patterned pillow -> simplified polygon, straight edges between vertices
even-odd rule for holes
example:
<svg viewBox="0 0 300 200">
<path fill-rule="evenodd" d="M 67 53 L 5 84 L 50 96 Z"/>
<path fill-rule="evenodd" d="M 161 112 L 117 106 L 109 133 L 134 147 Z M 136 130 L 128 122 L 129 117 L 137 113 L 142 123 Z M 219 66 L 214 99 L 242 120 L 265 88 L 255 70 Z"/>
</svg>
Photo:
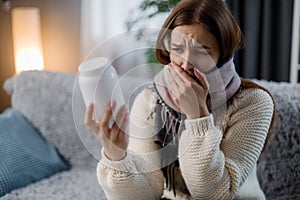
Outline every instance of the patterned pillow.
<svg viewBox="0 0 300 200">
<path fill-rule="evenodd" d="M 59 152 L 70 162 L 72 166 L 80 166 L 85 167 L 87 162 L 82 162 L 82 160 L 88 158 L 90 156 L 83 145 L 76 130 L 73 117 L 72 106 L 72 97 L 73 87 L 76 75 L 57 72 L 43 71 L 25 71 L 6 80 L 4 86 L 5 90 L 11 95 L 11 102 L 13 108 L 21 112 L 32 125 L 40 132 L 42 136 L 55 145 Z M 84 118 L 84 112 L 85 106 L 82 98 L 82 105 L 78 105 L 77 109 L 81 109 L 83 114 L 79 116 Z M 93 133 L 87 135 L 93 137 Z M 93 138 L 93 142 L 97 141 Z"/>
<path fill-rule="evenodd" d="M 58 152 L 54 146 L 43 137 L 40 134 L 37 129 L 34 128 L 21 113 L 14 109 L 9 108 L 0 114 L 0 192 L 0 196 L 2 196 L 6 193 L 10 192 L 11 190 L 26 186 L 30 183 L 37 181 L 50 176 L 56 173 L 71 168 L 65 160 Z"/>
</svg>

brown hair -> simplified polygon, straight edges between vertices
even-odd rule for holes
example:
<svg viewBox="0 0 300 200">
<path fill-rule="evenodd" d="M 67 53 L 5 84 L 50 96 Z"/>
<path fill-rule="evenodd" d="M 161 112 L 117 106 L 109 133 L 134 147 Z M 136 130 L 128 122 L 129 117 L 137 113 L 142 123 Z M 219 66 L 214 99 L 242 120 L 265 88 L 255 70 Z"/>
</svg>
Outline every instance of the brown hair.
<svg viewBox="0 0 300 200">
<path fill-rule="evenodd" d="M 169 52 L 165 45 L 165 39 L 170 40 L 170 31 L 176 27 L 182 25 L 190 25 L 196 23 L 198 23 L 206 27 L 209 32 L 214 35 L 219 45 L 220 53 L 220 57 L 218 63 L 222 62 L 226 59 L 233 54 L 236 49 L 241 46 L 242 40 L 242 36 L 240 28 L 235 19 L 228 8 L 225 2 L 221 0 L 182 0 L 177 4 L 169 15 L 162 27 L 157 39 L 156 48 L 156 57 L 158 61 L 162 64 L 166 64 L 170 63 L 170 59 Z"/>
</svg>

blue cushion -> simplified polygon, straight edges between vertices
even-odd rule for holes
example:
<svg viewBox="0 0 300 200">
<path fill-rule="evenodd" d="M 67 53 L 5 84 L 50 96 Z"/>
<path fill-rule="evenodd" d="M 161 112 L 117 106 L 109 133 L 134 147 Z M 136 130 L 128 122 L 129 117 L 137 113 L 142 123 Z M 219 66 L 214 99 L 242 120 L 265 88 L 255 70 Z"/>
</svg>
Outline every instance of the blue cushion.
<svg viewBox="0 0 300 200">
<path fill-rule="evenodd" d="M 54 146 L 44 138 L 41 135 L 21 113 L 16 110 L 9 108 L 0 114 L 0 197 L 14 189 L 26 186 L 30 183 L 37 181 L 50 176 L 58 172 L 69 169 L 70 167 L 67 161 L 62 157 Z"/>
</svg>

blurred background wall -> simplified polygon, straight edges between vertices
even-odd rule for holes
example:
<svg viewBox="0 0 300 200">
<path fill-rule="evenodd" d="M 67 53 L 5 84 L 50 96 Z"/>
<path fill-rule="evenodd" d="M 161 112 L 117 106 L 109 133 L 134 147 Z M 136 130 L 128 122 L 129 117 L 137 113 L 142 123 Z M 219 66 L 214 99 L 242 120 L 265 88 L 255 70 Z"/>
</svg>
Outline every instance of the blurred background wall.
<svg viewBox="0 0 300 200">
<path fill-rule="evenodd" d="M 44 54 L 45 70 L 75 73 L 80 62 L 80 18 L 81 0 L 11 0 L 11 8 L 26 6 L 40 7 L 42 39 L 44 50 Z M 6 12 L 1 9 L 0 12 L 0 83 L 0 112 L 10 105 L 10 97 L 4 90 L 2 86 L 5 80 L 15 74 L 13 54 L 13 46 L 11 24 L 11 12 Z"/>
<path fill-rule="evenodd" d="M 171 7 L 170 2 L 178 2 L 164 0 L 158 1 L 138 0 L 27 0 L 11 0 L 11 10 L 16 7 L 30 6 L 40 8 L 42 38 L 44 54 L 45 70 L 69 73 L 76 73 L 79 65 L 97 45 L 124 33 L 127 29 L 126 24 L 128 19 L 139 21 L 134 28 L 153 27 L 161 27 Z M 290 69 L 290 57 L 291 45 L 299 42 L 300 35 L 292 42 L 292 18 L 294 5 L 298 0 L 225 0 L 240 24 L 245 37 L 245 46 L 236 55 L 236 67 L 242 77 L 249 78 L 254 78 L 278 81 L 289 81 L 289 73 L 294 74 Z M 13 51 L 11 12 L 5 12 L 0 8 L 0 112 L 10 106 L 10 97 L 2 87 L 5 80 L 15 74 Z M 129 39 L 126 44 L 112 43 L 96 52 L 98 56 L 118 55 L 121 49 L 134 44 Z M 127 66 L 136 66 L 137 63 L 141 63 L 142 56 L 130 55 L 119 60 L 120 65 Z M 299 47 L 294 53 L 296 56 L 295 71 L 299 73 L 298 61 Z M 155 13 L 155 17 L 148 18 Z M 300 16 L 296 15 L 299 22 Z"/>
</svg>

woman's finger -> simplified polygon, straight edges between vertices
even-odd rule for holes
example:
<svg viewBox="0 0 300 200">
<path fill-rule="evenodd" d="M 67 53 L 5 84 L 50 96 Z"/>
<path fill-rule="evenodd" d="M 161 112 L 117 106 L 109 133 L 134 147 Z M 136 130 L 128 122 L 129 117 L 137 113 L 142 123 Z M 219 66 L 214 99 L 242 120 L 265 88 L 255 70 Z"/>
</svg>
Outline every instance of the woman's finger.
<svg viewBox="0 0 300 200">
<path fill-rule="evenodd" d="M 87 107 L 84 119 L 84 124 L 91 128 L 95 134 L 96 132 L 97 134 L 98 129 L 97 124 L 93 118 L 94 104 L 92 103 Z"/>
<path fill-rule="evenodd" d="M 168 80 L 169 78 L 169 83 L 171 84 L 169 84 L 167 89 L 168 89 L 171 94 L 177 96 L 179 95 L 178 90 L 179 86 L 178 85 L 175 81 L 173 75 L 169 70 L 168 72 L 169 76 Z"/>
<path fill-rule="evenodd" d="M 109 132 L 109 122 L 113 114 L 113 110 L 115 109 L 116 103 L 113 99 L 107 106 L 103 116 L 100 121 L 100 127 L 105 134 L 108 134 Z"/>
<path fill-rule="evenodd" d="M 167 88 L 172 90 L 170 91 L 175 94 L 176 95 L 177 95 L 176 93 L 179 87 L 180 89 L 181 85 L 178 80 L 177 82 L 176 80 L 176 76 L 177 76 L 173 69 L 170 66 L 167 71 L 168 71 L 169 77 L 168 77 L 170 84 L 171 88 Z"/>
<path fill-rule="evenodd" d="M 197 78 L 198 79 L 200 83 L 207 92 L 209 88 L 209 85 L 205 75 L 198 70 L 200 69 L 194 68 L 194 73 Z"/>
<path fill-rule="evenodd" d="M 177 65 L 175 65 L 174 70 L 179 78 L 180 78 L 180 80 L 186 83 L 189 82 L 194 82 L 194 79 L 186 72 L 179 66 Z"/>
<path fill-rule="evenodd" d="M 126 107 L 124 104 L 119 110 L 116 117 L 114 124 L 112 125 L 110 138 L 111 138 L 112 141 L 115 141 L 117 139 L 119 131 L 120 131 L 120 127 L 124 117 L 125 116 L 127 111 L 126 112 Z"/>
<path fill-rule="evenodd" d="M 175 68 L 177 68 L 177 67 L 176 65 L 172 65 L 173 67 L 168 68 L 171 74 L 172 78 L 174 81 L 176 85 L 176 87 L 180 88 L 182 85 L 183 80 L 181 76 L 177 72 Z"/>
<path fill-rule="evenodd" d="M 118 131 L 120 131 L 118 135 L 118 139 L 122 141 L 125 141 L 126 143 L 126 132 L 128 120 L 128 112 L 126 112 L 124 117 L 123 118 L 123 119 L 120 125 L 120 130 Z"/>
</svg>

